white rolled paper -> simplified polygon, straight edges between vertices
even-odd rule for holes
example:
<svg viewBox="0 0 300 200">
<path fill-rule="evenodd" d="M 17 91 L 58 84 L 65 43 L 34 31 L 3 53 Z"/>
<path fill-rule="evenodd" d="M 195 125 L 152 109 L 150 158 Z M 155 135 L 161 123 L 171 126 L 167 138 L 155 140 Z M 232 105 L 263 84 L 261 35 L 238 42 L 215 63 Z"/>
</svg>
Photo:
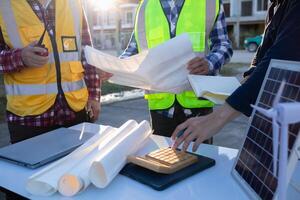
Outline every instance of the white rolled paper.
<svg viewBox="0 0 300 200">
<path fill-rule="evenodd" d="M 104 150 L 99 157 L 97 161 L 94 162 L 90 168 L 89 173 L 89 179 L 96 187 L 101 188 L 105 188 L 115 177 L 125 165 L 128 156 L 136 153 L 136 152 L 151 134 L 152 130 L 149 123 L 147 121 L 143 121 L 135 128 L 121 137 L 118 137 L 117 141 Z"/>
<path fill-rule="evenodd" d="M 109 136 L 114 129 L 110 127 L 101 126 L 100 130 L 90 139 L 84 144 L 70 154 L 55 162 L 51 164 L 35 174 L 30 177 L 29 178 L 26 184 L 26 190 L 30 193 L 34 195 L 45 196 L 49 196 L 53 194 L 57 191 L 57 184 L 60 177 L 68 171 L 70 170 L 80 163 L 82 159 L 88 155 L 92 150 L 98 146 L 99 141 L 101 141 L 105 138 L 109 137 Z M 84 125 L 82 129 L 82 134 L 84 134 Z"/>
<path fill-rule="evenodd" d="M 89 169 L 93 162 L 93 161 L 98 160 L 102 157 L 104 152 L 106 152 L 105 149 L 109 148 L 114 145 L 122 138 L 129 133 L 136 127 L 138 126 L 138 123 L 132 120 L 129 120 L 118 129 L 114 132 L 111 133 L 104 138 L 96 144 L 98 148 L 94 148 L 85 158 L 84 157 L 78 165 L 69 171 L 66 172 L 60 179 L 58 183 L 58 190 L 62 195 L 67 196 L 73 196 L 82 191 L 86 189 L 90 184 L 88 173 Z"/>
</svg>

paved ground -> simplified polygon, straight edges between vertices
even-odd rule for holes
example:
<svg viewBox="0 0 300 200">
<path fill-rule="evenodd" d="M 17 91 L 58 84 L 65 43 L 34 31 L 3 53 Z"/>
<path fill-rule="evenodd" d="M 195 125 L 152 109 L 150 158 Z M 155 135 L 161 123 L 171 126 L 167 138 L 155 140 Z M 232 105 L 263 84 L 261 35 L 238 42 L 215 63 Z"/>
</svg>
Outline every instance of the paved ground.
<svg viewBox="0 0 300 200">
<path fill-rule="evenodd" d="M 134 119 L 140 122 L 140 121 L 145 120 L 149 120 L 149 116 L 147 108 L 147 104 L 145 100 L 140 98 L 140 99 L 119 102 L 111 104 L 105 105 L 102 108 L 100 119 L 97 123 L 102 124 L 118 127 L 120 126 L 129 119 Z M 239 148 L 242 143 L 242 140 L 244 136 L 247 123 L 247 118 L 241 117 L 226 126 L 214 140 L 216 145 L 224 146 L 234 148 Z M 9 138 L 7 129 L 6 124 L 0 124 L 0 146 L 8 145 Z"/>
<path fill-rule="evenodd" d="M 254 55 L 254 53 L 251 53 L 245 50 L 235 50 L 233 56 L 231 60 L 231 63 L 251 63 L 252 59 Z"/>
<path fill-rule="evenodd" d="M 7 126 L 7 124 L 0 124 L 0 147 L 1 147 L 8 144 L 9 140 L 9 136 Z"/>
<path fill-rule="evenodd" d="M 145 119 L 149 121 L 149 116 L 147 108 L 147 102 L 142 99 L 133 100 L 115 103 L 103 106 L 101 115 L 98 123 L 116 126 L 120 126 L 129 119 L 134 119 L 138 121 L 141 121 Z M 241 146 L 246 129 L 247 123 L 247 117 L 241 117 L 224 127 L 223 129 L 214 140 L 216 145 L 224 146 L 234 148 L 238 148 Z"/>
</svg>

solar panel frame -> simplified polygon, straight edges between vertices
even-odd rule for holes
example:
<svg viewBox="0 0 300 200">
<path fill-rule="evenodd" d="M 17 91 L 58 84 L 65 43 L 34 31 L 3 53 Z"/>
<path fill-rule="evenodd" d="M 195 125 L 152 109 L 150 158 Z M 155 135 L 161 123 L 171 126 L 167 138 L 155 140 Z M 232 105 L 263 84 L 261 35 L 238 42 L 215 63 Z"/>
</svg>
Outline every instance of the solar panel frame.
<svg viewBox="0 0 300 200">
<path fill-rule="evenodd" d="M 257 115 L 262 116 L 262 118 L 267 118 L 264 116 L 256 112 L 253 112 L 248 122 L 248 126 L 247 133 L 244 138 L 244 142 L 242 147 L 241 148 L 233 166 L 232 173 L 233 176 L 248 195 L 251 199 L 261 199 L 261 198 L 255 191 L 239 173 L 236 169 L 237 163 L 239 162 L 242 151 L 243 148 L 247 140 L 248 134 L 249 134 L 254 116 Z M 300 62 L 289 61 L 283 60 L 273 60 L 275 59 L 271 60 L 271 61 L 261 88 L 257 99 L 255 104 L 257 105 L 259 104 L 263 94 L 265 90 L 266 84 L 268 80 L 270 73 L 272 69 L 277 68 L 281 70 L 291 71 L 295 71 L 300 73 Z M 288 173 L 288 180 L 289 182 L 291 178 L 294 170 L 297 164 L 299 158 L 298 158 L 300 143 L 300 129 L 294 143 L 293 147 L 289 154 Z M 272 198 L 276 197 L 277 192 L 275 192 L 273 197 Z M 268 152 L 271 153 L 273 156 L 273 152 Z M 257 186 L 260 187 L 262 186 Z"/>
</svg>

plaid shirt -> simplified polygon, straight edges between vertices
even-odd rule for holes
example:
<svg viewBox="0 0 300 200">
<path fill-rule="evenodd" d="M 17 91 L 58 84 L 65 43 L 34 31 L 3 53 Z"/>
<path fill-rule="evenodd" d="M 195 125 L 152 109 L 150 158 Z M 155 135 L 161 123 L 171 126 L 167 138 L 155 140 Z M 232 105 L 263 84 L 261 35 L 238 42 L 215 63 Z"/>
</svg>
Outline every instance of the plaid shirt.
<svg viewBox="0 0 300 200">
<path fill-rule="evenodd" d="M 42 127 L 47 127 L 57 125 L 63 125 L 75 119 L 75 112 L 70 109 L 66 101 L 62 95 L 58 95 L 54 105 L 50 109 L 44 113 L 38 116 L 29 116 L 21 117 L 7 111 L 7 121 L 9 122 L 27 126 Z M 27 67 L 23 63 L 21 57 L 21 49 L 9 49 L 2 38 L 3 42 L 0 38 L 0 73 L 11 73 L 19 71 Z M 82 51 L 82 63 L 85 70 L 84 78 L 88 89 L 89 95 L 89 100 L 93 100 L 100 101 L 100 97 L 101 93 L 100 89 L 101 85 L 101 81 L 99 76 L 96 70 L 93 66 L 88 65 L 85 59 L 84 53 Z M 42 22 L 42 12 L 44 12 L 47 23 L 48 23 L 47 30 L 50 36 L 53 37 L 55 32 L 55 1 L 52 1 L 46 11 L 42 6 L 37 0 L 27 0 L 27 1 Z M 84 16 L 82 26 L 82 46 L 91 45 L 91 39 L 89 31 L 85 17 Z"/>
<path fill-rule="evenodd" d="M 233 52 L 230 40 L 229 39 L 227 31 L 227 26 L 225 20 L 225 16 L 223 6 L 221 1 L 220 4 L 220 10 L 217 17 L 214 27 L 209 36 L 210 44 L 210 52 L 206 55 L 206 59 L 208 60 L 210 68 L 210 74 L 216 74 L 220 70 L 222 66 L 229 62 Z M 184 0 L 160 0 L 165 13 L 169 22 L 171 35 L 172 38 L 176 36 L 176 24 L 179 16 L 178 14 L 183 6 Z M 133 31 L 131 39 L 128 46 L 124 52 L 121 56 L 121 58 L 125 58 L 134 55 L 138 53 L 137 43 L 135 37 L 134 33 Z M 174 107 L 170 108 L 170 109 L 162 111 L 156 111 L 172 119 L 174 111 Z M 192 113 L 190 109 L 185 109 L 184 111 L 187 116 L 191 115 Z"/>
</svg>

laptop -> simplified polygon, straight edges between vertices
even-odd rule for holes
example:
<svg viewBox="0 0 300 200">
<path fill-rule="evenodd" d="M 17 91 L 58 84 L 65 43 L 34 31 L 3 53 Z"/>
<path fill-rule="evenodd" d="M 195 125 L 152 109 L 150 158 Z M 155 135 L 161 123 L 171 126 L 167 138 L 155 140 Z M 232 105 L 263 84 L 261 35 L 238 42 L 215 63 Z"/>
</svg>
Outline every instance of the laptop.
<svg viewBox="0 0 300 200">
<path fill-rule="evenodd" d="M 84 143 L 94 135 L 93 133 L 84 132 L 82 135 L 81 131 L 65 128 L 61 128 L 35 137 L 34 137 L 6 147 L 0 149 L 0 159 L 11 162 L 18 165 L 33 169 L 40 167 L 46 164 L 56 160 L 70 153 L 78 147 Z"/>
</svg>

